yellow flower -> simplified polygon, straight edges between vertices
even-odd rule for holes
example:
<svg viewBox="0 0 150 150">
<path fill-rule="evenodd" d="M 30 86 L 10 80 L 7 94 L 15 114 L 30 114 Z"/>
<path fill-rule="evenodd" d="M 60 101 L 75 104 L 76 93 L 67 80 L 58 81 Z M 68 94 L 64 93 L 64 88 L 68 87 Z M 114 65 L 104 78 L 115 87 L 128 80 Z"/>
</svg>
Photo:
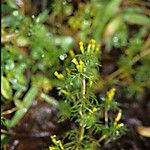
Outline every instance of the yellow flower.
<svg viewBox="0 0 150 150">
<path fill-rule="evenodd" d="M 59 140 L 58 139 L 58 143 L 61 150 L 64 150 L 64 148 L 61 141 Z"/>
<path fill-rule="evenodd" d="M 65 90 L 61 89 L 61 93 L 62 93 L 69 96 L 71 94 Z"/>
<path fill-rule="evenodd" d="M 95 106 L 92 111 L 95 112 L 97 112 L 97 108 Z"/>
<path fill-rule="evenodd" d="M 80 60 L 80 61 L 79 63 L 75 57 L 72 61 L 76 66 L 77 70 L 80 72 L 84 71 L 83 70 L 84 62 Z"/>
<path fill-rule="evenodd" d="M 56 71 L 55 70 L 54 74 L 58 79 L 63 80 L 64 80 L 64 78 L 63 74 L 59 73 Z"/>
<path fill-rule="evenodd" d="M 90 42 L 88 45 L 87 52 L 90 53 L 91 49 L 92 44 L 91 46 Z"/>
<path fill-rule="evenodd" d="M 52 148 L 50 145 L 49 150 L 58 150 L 56 148 L 52 146 Z"/>
<path fill-rule="evenodd" d="M 93 39 L 92 40 L 91 38 L 90 43 L 94 45 L 96 44 L 96 41 Z"/>
<path fill-rule="evenodd" d="M 79 64 L 82 66 L 84 65 L 84 62 L 80 60 Z"/>
<path fill-rule="evenodd" d="M 72 62 L 77 66 L 78 64 L 79 66 L 79 64 L 76 58 L 73 58 Z"/>
<path fill-rule="evenodd" d="M 56 135 L 52 135 L 51 138 L 52 142 L 55 144 L 57 144 L 56 137 Z"/>
<path fill-rule="evenodd" d="M 114 125 L 117 125 L 117 123 L 121 118 L 122 114 L 122 110 L 119 110 L 119 111 L 116 118 L 115 119 Z"/>
<path fill-rule="evenodd" d="M 93 39 L 91 39 L 88 45 L 87 52 L 90 53 L 94 51 L 96 45 L 96 41 Z"/>
<path fill-rule="evenodd" d="M 56 137 L 56 135 L 52 135 L 54 136 L 51 136 L 51 139 L 53 143 L 54 144 L 58 147 L 59 146 L 61 150 L 64 150 L 64 148 L 61 141 L 59 139 L 57 142 Z M 58 149 L 54 146 L 50 146 L 49 149 L 50 150 L 56 150 Z"/>
<path fill-rule="evenodd" d="M 70 49 L 69 54 L 73 59 L 75 56 L 75 54 L 73 50 L 71 50 Z"/>
<path fill-rule="evenodd" d="M 91 43 L 91 47 L 92 53 L 94 51 L 96 44 L 95 46 L 96 42 L 96 41 L 92 39 L 90 42 Z"/>
<path fill-rule="evenodd" d="M 81 40 L 79 44 L 80 48 L 80 50 L 83 54 L 84 53 L 84 49 L 83 42 Z"/>
<path fill-rule="evenodd" d="M 113 96 L 114 97 L 116 89 L 114 88 L 113 88 L 107 92 L 107 95 L 108 101 L 112 100 Z"/>
<path fill-rule="evenodd" d="M 76 65 L 76 67 L 80 73 L 83 72 L 84 62 L 80 60 L 79 65 Z"/>
<path fill-rule="evenodd" d="M 120 128 L 124 126 L 124 125 L 125 124 L 121 123 L 117 125 L 117 128 Z"/>
</svg>

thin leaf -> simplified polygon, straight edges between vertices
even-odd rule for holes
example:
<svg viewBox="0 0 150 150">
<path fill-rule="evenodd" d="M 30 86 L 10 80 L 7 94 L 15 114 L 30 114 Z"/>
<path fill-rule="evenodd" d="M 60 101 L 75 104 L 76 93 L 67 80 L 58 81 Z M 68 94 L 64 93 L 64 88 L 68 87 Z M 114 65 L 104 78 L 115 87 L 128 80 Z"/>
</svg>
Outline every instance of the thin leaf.
<svg viewBox="0 0 150 150">
<path fill-rule="evenodd" d="M 58 107 L 58 103 L 54 98 L 49 96 L 44 93 L 41 93 L 41 97 L 48 103 L 51 105 L 56 106 L 54 107 Z"/>
<path fill-rule="evenodd" d="M 1 19 L 2 28 L 3 27 L 5 27 L 16 26 L 20 24 L 20 20 L 21 22 L 23 18 L 23 16 L 20 16 L 22 15 L 15 17 L 17 16 L 10 15 L 12 16 L 6 16 Z"/>
<path fill-rule="evenodd" d="M 109 23 L 106 27 L 104 34 L 104 36 L 105 42 L 109 36 L 110 37 L 119 29 L 123 22 L 123 19 L 121 14 L 120 16 L 118 16 L 109 22 Z"/>
<path fill-rule="evenodd" d="M 4 97 L 4 98 L 9 99 L 12 97 L 12 91 L 9 81 L 7 80 L 8 79 L 3 76 L 1 76 L 2 81 L 1 86 L 1 92 Z"/>
<path fill-rule="evenodd" d="M 23 100 L 24 107 L 29 108 L 31 106 L 32 102 L 36 95 L 38 91 L 38 87 L 31 87 L 31 88 L 25 96 Z"/>
<path fill-rule="evenodd" d="M 37 24 L 38 23 L 42 23 L 46 21 L 47 20 L 49 11 L 47 10 L 43 11 L 41 14 L 40 13 L 36 19 Z"/>
<path fill-rule="evenodd" d="M 11 128 L 15 126 L 16 126 L 17 123 L 22 119 L 25 114 L 27 110 L 26 108 L 22 108 L 24 109 L 19 109 L 15 114 L 11 120 L 6 120 L 6 123 L 7 127 Z"/>
<path fill-rule="evenodd" d="M 107 22 L 113 15 L 114 17 L 114 15 L 116 12 L 121 2 L 121 0 L 111 0 L 107 6 L 104 13 L 104 17 L 103 17 Z"/>
<path fill-rule="evenodd" d="M 126 22 L 133 24 L 141 25 L 150 26 L 150 19 L 146 16 L 139 14 L 125 14 L 124 19 Z"/>
<path fill-rule="evenodd" d="M 23 102 L 19 101 L 20 100 L 15 100 L 16 105 L 21 109 L 17 110 L 17 112 L 16 112 L 11 120 L 6 120 L 7 127 L 11 128 L 15 126 L 23 117 L 30 106 L 31 106 L 32 102 L 34 99 L 38 91 L 38 87 L 31 87 L 31 88 L 25 96 L 23 100 Z"/>
<path fill-rule="evenodd" d="M 24 108 L 24 106 L 22 101 L 18 99 L 15 99 L 14 102 L 16 107 L 20 109 Z"/>
<path fill-rule="evenodd" d="M 12 9 L 17 9 L 17 6 L 14 0 L 6 0 L 7 3 L 9 7 L 14 8 Z"/>
<path fill-rule="evenodd" d="M 98 19 L 100 19 L 100 26 L 98 26 L 97 30 L 95 32 L 94 38 L 97 40 L 101 38 L 103 32 L 105 27 L 105 25 L 109 20 L 111 17 L 115 15 L 118 8 L 121 2 L 121 0 L 111 0 L 107 6 L 106 6 L 103 17 Z"/>
</svg>

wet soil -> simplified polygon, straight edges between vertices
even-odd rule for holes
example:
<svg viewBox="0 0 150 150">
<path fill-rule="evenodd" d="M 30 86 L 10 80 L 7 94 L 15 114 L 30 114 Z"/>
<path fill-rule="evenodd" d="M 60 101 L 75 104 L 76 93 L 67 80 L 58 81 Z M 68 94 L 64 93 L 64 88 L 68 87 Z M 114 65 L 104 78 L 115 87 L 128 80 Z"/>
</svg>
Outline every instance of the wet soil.
<svg viewBox="0 0 150 150">
<path fill-rule="evenodd" d="M 12 136 L 8 145 L 8 150 L 44 150 L 48 149 L 48 145 L 50 145 L 50 136 L 53 135 L 58 135 L 58 139 L 60 134 L 62 136 L 64 132 L 65 132 L 69 129 L 70 125 L 69 121 L 64 122 L 62 123 L 58 123 L 58 118 L 56 117 L 58 112 L 58 110 L 54 107 L 45 102 L 38 100 L 34 100 L 32 105 L 24 117 L 19 123 L 17 127 L 16 126 L 13 130 L 9 131 L 15 135 L 13 136 Z"/>
<path fill-rule="evenodd" d="M 38 101 L 40 100 L 35 100 L 32 105 L 32 106 L 28 111 L 25 116 L 18 125 L 18 126 L 14 128 L 12 132 L 16 132 L 16 135 L 12 137 L 10 141 L 7 149 L 10 150 L 44 150 L 48 149 L 48 145 L 50 144 L 50 135 L 57 134 L 55 135 L 61 136 L 69 129 L 70 125 L 68 121 L 62 123 L 58 123 L 58 118 L 56 117 L 58 112 L 59 111 L 55 108 L 44 102 Z M 127 133 L 119 139 L 115 140 L 100 148 L 98 149 L 107 150 L 149 150 L 150 148 L 150 139 L 142 136 L 138 134 L 136 128 L 140 126 L 150 126 L 150 103 L 149 99 L 150 95 L 148 91 L 146 91 L 141 100 L 136 101 L 138 100 L 123 99 L 125 98 L 119 96 L 119 102 L 121 102 L 123 111 L 122 123 L 123 122 L 126 124 L 127 128 Z"/>
</svg>

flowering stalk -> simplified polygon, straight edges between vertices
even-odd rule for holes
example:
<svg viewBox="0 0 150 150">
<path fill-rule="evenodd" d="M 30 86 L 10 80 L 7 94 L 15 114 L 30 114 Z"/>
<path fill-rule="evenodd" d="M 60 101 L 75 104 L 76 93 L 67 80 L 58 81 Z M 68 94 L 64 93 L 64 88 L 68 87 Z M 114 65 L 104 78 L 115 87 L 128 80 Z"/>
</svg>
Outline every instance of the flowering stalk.
<svg viewBox="0 0 150 150">
<path fill-rule="evenodd" d="M 107 92 L 107 100 L 106 101 L 108 107 L 110 103 L 113 98 L 114 98 L 115 92 L 116 91 L 115 88 L 113 88 Z M 105 123 L 107 126 L 108 122 L 108 114 L 109 108 L 106 108 L 105 106 Z"/>
<path fill-rule="evenodd" d="M 70 142 L 62 146 L 66 149 L 70 148 L 73 150 L 77 150 L 96 149 L 97 145 L 102 141 L 106 139 L 112 138 L 112 136 L 118 137 L 118 132 L 122 131 L 123 124 L 118 124 L 121 118 L 120 111 L 117 116 L 111 124 L 111 115 L 108 119 L 108 114 L 109 110 L 114 110 L 113 106 L 117 108 L 117 103 L 114 101 L 115 89 L 113 88 L 107 92 L 107 96 L 104 99 L 103 103 L 99 102 L 96 98 L 93 92 L 92 94 L 91 88 L 93 84 L 97 79 L 98 72 L 97 70 L 99 62 L 99 50 L 100 46 L 96 44 L 96 40 L 91 40 L 87 46 L 80 42 L 79 45 L 81 54 L 75 55 L 72 49 L 69 52 L 72 60 L 72 64 L 66 68 L 67 73 L 64 75 L 56 71 L 54 74 L 58 79 L 62 81 L 62 85 L 60 89 L 60 93 L 64 96 L 64 102 L 67 107 L 59 110 L 63 112 L 62 119 L 70 119 L 77 127 L 70 131 L 66 134 L 66 138 Z M 100 134 L 100 138 L 98 139 L 93 136 L 96 134 Z M 101 122 L 100 120 L 104 115 L 105 122 Z M 59 144 L 55 144 L 57 148 L 63 147 Z"/>
</svg>

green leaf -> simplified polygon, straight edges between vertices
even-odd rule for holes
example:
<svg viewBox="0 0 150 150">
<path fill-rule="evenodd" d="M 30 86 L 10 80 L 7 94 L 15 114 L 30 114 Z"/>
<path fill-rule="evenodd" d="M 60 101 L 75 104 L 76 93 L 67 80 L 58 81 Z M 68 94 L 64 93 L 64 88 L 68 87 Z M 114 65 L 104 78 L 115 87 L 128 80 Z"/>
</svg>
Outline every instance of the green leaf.
<svg viewBox="0 0 150 150">
<path fill-rule="evenodd" d="M 11 16 L 7 16 L 3 17 L 1 21 L 2 27 L 5 27 L 16 26 L 20 24 L 20 20 L 21 22 L 23 18 L 23 16 L 19 15 L 20 16 L 16 16 L 10 15 Z"/>
<path fill-rule="evenodd" d="M 104 34 L 104 36 L 105 42 L 107 38 L 111 36 L 119 29 L 123 22 L 123 20 L 122 15 L 120 15 L 116 17 L 110 21 L 106 27 Z"/>
<path fill-rule="evenodd" d="M 113 15 L 114 17 L 114 15 L 116 12 L 121 2 L 121 0 L 111 0 L 107 6 L 106 7 L 104 14 L 104 18 L 106 21 L 109 20 Z"/>
<path fill-rule="evenodd" d="M 47 10 L 43 11 L 41 14 L 40 13 L 36 19 L 37 24 L 38 23 L 42 23 L 46 21 L 47 20 L 49 11 Z"/>
<path fill-rule="evenodd" d="M 6 0 L 7 3 L 9 7 L 14 8 L 12 9 L 17 9 L 17 6 L 15 0 Z"/>
<path fill-rule="evenodd" d="M 67 119 L 71 117 L 71 108 L 70 104 L 64 102 L 60 102 L 59 105 L 59 110 L 60 110 L 58 115 L 60 119 L 58 120 L 63 121 L 66 119 Z"/>
<path fill-rule="evenodd" d="M 111 17 L 115 15 L 118 8 L 121 2 L 121 0 L 112 0 L 107 4 L 106 8 L 102 8 L 105 10 L 104 13 L 103 17 L 98 19 L 102 20 L 101 21 L 101 22 L 100 26 L 98 22 L 98 26 L 95 32 L 94 38 L 97 40 L 101 38 L 102 36 L 103 30 L 104 32 L 105 25 L 109 20 Z"/>
<path fill-rule="evenodd" d="M 15 99 L 14 102 L 16 107 L 20 109 L 24 108 L 24 106 L 22 101 L 18 99 Z"/>
<path fill-rule="evenodd" d="M 51 105 L 56 106 L 54 107 L 58 107 L 59 104 L 58 104 L 57 100 L 56 100 L 52 97 L 49 96 L 44 93 L 41 93 L 41 97 L 48 103 Z"/>
<path fill-rule="evenodd" d="M 136 6 L 127 6 L 129 7 L 125 7 L 123 10 L 123 12 L 128 13 L 143 13 L 144 11 L 144 9 L 140 7 Z"/>
<path fill-rule="evenodd" d="M 11 120 L 6 120 L 6 123 L 7 127 L 11 128 L 15 126 L 23 117 L 27 111 L 30 106 L 31 106 L 32 102 L 36 95 L 38 91 L 38 87 L 31 87 L 27 94 L 25 96 L 22 103 L 20 102 L 22 101 L 16 100 L 15 101 L 16 105 L 20 107 L 20 109 L 16 112 Z"/>
<path fill-rule="evenodd" d="M 34 98 L 35 98 L 38 91 L 38 87 L 31 87 L 27 94 L 25 96 L 23 100 L 23 104 L 25 108 L 29 108 L 31 105 Z"/>
<path fill-rule="evenodd" d="M 8 143 L 9 141 L 9 136 L 5 134 L 1 134 L 1 150 L 3 146 L 3 145 Z"/>
<path fill-rule="evenodd" d="M 1 86 L 1 92 L 4 97 L 4 98 L 9 99 L 12 97 L 12 91 L 9 81 L 7 80 L 8 79 L 3 76 L 1 76 L 2 81 Z"/>
<path fill-rule="evenodd" d="M 14 9 L 10 7 L 6 4 L 1 4 L 2 12 L 3 13 L 11 13 Z"/>
<path fill-rule="evenodd" d="M 6 120 L 6 123 L 7 127 L 11 128 L 15 126 L 23 117 L 27 111 L 27 109 L 26 108 L 22 108 L 22 109 L 17 110 L 17 112 L 16 112 L 11 120 Z"/>
<path fill-rule="evenodd" d="M 147 16 L 139 14 L 125 14 L 124 19 L 126 22 L 133 24 L 141 25 L 150 26 L 150 20 Z"/>
</svg>

